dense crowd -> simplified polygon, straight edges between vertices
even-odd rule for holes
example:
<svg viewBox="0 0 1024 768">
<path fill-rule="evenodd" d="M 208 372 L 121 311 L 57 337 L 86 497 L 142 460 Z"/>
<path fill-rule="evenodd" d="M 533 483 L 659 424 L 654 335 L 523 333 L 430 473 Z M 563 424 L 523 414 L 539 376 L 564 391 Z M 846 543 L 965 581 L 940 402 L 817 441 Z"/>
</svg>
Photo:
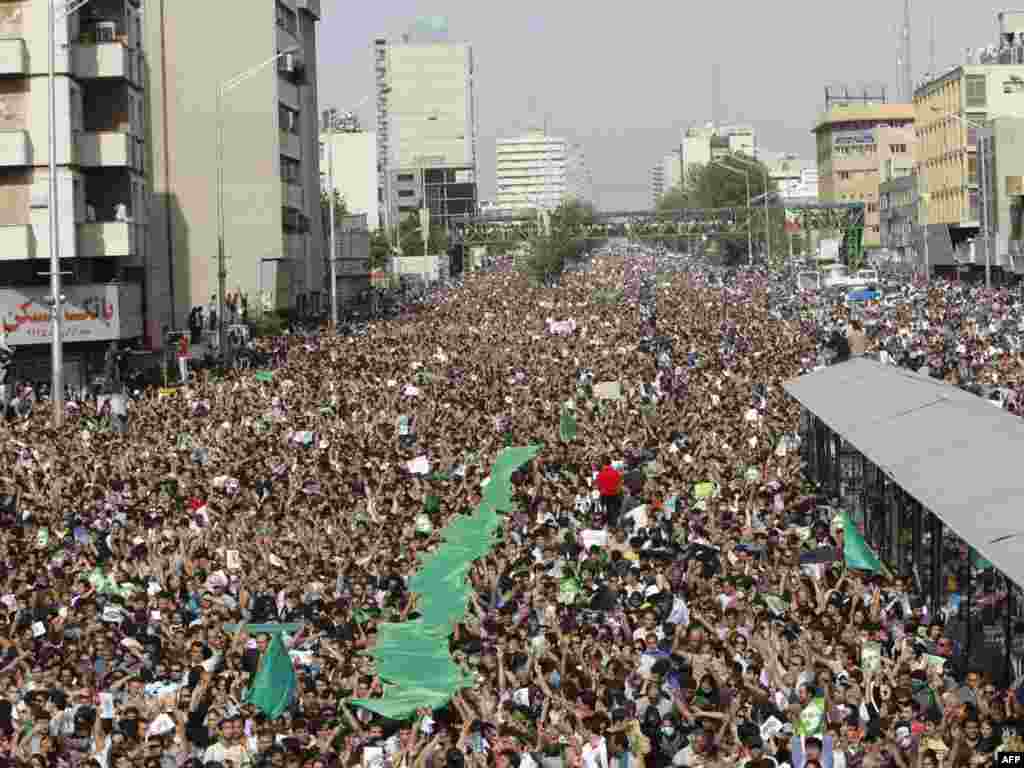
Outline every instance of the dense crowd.
<svg viewBox="0 0 1024 768">
<path fill-rule="evenodd" d="M 55 432 L 41 410 L 0 427 L 3 593 L 0 614 L 0 753 L 10 766 L 229 766 L 445 768 L 644 768 L 741 765 L 747 768 L 960 768 L 989 761 L 994 750 L 1021 747 L 1023 696 L 965 664 L 937 609 L 917 596 L 912 579 L 846 567 L 842 559 L 808 563 L 807 553 L 843 549 L 844 528 L 801 473 L 797 409 L 781 382 L 824 363 L 832 324 L 851 340 L 852 352 L 879 352 L 964 385 L 996 385 L 1019 395 L 1023 375 L 1015 311 L 1006 295 L 978 296 L 950 286 L 911 287 L 892 308 L 811 307 L 813 318 L 780 306 L 773 279 L 752 269 L 726 275 L 684 260 L 628 259 L 612 252 L 545 288 L 506 267 L 472 278 L 398 319 L 372 324 L 357 336 L 293 338 L 270 376 L 243 372 L 132 402 L 127 428 L 115 430 L 81 412 Z M 503 446 L 535 444 L 541 453 L 514 477 L 514 508 L 491 552 L 470 571 L 474 594 L 450 638 L 450 652 L 478 681 L 441 709 L 391 721 L 349 702 L 385 694 L 371 657 L 379 623 L 415 618 L 417 597 L 405 587 L 420 554 L 437 548 L 445 523 L 475 507 L 489 466 Z M 268 718 L 247 695 L 273 641 L 262 626 L 277 622 L 302 624 L 284 637 L 300 684 L 282 717 Z"/>
</svg>

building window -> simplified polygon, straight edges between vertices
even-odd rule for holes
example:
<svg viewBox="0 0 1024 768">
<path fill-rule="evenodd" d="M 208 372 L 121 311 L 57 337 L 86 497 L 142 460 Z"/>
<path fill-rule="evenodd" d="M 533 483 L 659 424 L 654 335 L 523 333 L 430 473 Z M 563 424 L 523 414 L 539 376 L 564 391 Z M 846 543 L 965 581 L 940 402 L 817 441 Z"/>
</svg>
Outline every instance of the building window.
<svg viewBox="0 0 1024 768">
<path fill-rule="evenodd" d="M 414 175 L 407 173 L 401 173 L 397 175 L 397 180 L 400 182 L 412 182 L 414 179 Z"/>
<path fill-rule="evenodd" d="M 300 162 L 289 157 L 280 156 L 281 177 L 284 182 L 295 184 L 299 183 L 300 177 Z"/>
<path fill-rule="evenodd" d="M 283 29 L 293 35 L 297 35 L 297 17 L 296 13 L 281 3 L 276 3 L 276 14 L 277 26 Z"/>
<path fill-rule="evenodd" d="M 890 147 L 890 154 L 903 154 L 907 152 L 907 144 L 891 144 Z"/>
<path fill-rule="evenodd" d="M 282 104 L 279 104 L 279 123 L 280 131 L 295 134 L 299 134 L 299 113 L 289 108 Z"/>
<path fill-rule="evenodd" d="M 401 198 L 405 198 L 414 197 L 416 193 L 412 190 L 399 190 L 397 195 Z"/>
<path fill-rule="evenodd" d="M 968 108 L 981 107 L 985 107 L 987 102 L 986 92 L 987 84 L 987 77 L 984 75 L 969 75 L 964 78 L 965 82 L 964 92 L 965 94 L 965 104 Z"/>
<path fill-rule="evenodd" d="M 839 171 L 838 176 L 841 181 L 848 181 L 852 173 L 848 171 Z"/>
</svg>

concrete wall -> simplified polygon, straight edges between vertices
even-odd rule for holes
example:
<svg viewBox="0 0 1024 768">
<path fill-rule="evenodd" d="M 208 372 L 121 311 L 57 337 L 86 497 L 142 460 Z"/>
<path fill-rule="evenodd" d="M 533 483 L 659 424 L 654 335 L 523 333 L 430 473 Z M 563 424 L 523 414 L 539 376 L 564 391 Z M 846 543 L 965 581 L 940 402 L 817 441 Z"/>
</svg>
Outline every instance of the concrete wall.
<svg viewBox="0 0 1024 768">
<path fill-rule="evenodd" d="M 156 263 L 174 264 L 175 312 L 179 328 L 193 305 L 206 304 L 217 291 L 217 85 L 261 64 L 278 52 L 279 38 L 291 35 L 278 27 L 273 0 L 221 0 L 216 3 L 182 3 L 169 0 L 149 0 L 144 27 L 149 66 L 148 106 L 155 217 L 151 230 Z M 228 290 L 256 297 L 260 281 L 259 264 L 264 263 L 264 287 L 295 283 L 303 290 L 320 289 L 319 254 L 310 246 L 311 236 L 319 232 L 318 119 L 315 91 L 315 39 L 309 41 L 310 28 L 300 11 L 297 35 L 310 86 L 299 87 L 300 117 L 298 134 L 279 133 L 279 103 L 281 95 L 296 97 L 273 64 L 263 67 L 225 94 L 222 110 L 225 242 Z M 300 235 L 301 247 L 289 250 L 301 263 L 291 266 L 278 261 L 285 256 L 280 159 L 284 146 L 303 166 L 301 173 L 312 233 Z M 284 307 L 294 302 L 293 290 L 273 295 L 274 306 Z M 278 271 L 294 274 L 296 281 L 276 278 Z M 295 0 L 283 3 L 294 10 Z M 231 45 L 223 44 L 228 33 Z"/>
<path fill-rule="evenodd" d="M 461 43 L 437 43 L 433 44 L 396 44 L 389 46 L 389 72 L 391 92 L 388 97 L 389 116 L 391 123 L 392 154 L 398 168 L 412 168 L 424 162 L 423 158 L 441 158 L 426 164 L 449 166 L 474 166 L 473 149 L 471 71 L 472 55 L 470 45 Z"/>
<path fill-rule="evenodd" d="M 366 214 L 368 227 L 372 232 L 382 225 L 380 205 L 378 198 L 377 149 L 376 134 L 372 132 L 336 133 L 332 136 L 322 135 L 322 141 L 333 143 L 334 184 L 336 189 L 344 198 L 347 210 L 354 214 Z M 321 160 L 322 180 L 326 183 L 329 158 L 325 155 Z"/>
<path fill-rule="evenodd" d="M 994 216 L 989 225 L 994 234 L 994 264 L 1007 265 L 1011 262 L 1005 256 L 1012 255 L 1019 271 L 1024 265 L 1024 241 L 1012 240 L 1011 205 L 1020 202 L 1020 198 L 1015 198 L 1008 194 L 1007 177 L 1024 177 L 1024 118 L 1001 118 L 992 121 L 994 147 L 992 168 L 990 175 L 993 198 L 989 206 Z"/>
</svg>

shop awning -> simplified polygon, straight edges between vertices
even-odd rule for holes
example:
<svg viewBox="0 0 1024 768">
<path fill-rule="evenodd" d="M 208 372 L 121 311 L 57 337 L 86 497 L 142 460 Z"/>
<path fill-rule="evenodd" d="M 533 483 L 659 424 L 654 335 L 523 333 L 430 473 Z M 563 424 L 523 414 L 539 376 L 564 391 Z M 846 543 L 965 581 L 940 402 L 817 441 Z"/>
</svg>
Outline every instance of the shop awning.
<svg viewBox="0 0 1024 768">
<path fill-rule="evenodd" d="M 786 391 L 861 453 L 1018 585 L 1024 585 L 1024 421 L 976 396 L 933 379 L 867 359 L 856 359 L 802 376 L 785 384 Z"/>
</svg>

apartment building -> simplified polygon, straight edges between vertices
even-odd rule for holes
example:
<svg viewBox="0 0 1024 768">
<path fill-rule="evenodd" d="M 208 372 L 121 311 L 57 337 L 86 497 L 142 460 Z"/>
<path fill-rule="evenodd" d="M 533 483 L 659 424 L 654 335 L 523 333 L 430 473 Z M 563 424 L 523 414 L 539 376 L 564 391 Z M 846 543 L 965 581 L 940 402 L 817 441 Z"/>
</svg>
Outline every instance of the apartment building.
<svg viewBox="0 0 1024 768">
<path fill-rule="evenodd" d="M 320 135 L 320 152 L 321 186 L 325 191 L 328 187 L 329 165 L 333 158 L 333 173 L 334 189 L 344 199 L 347 211 L 354 215 L 365 214 L 368 231 L 374 232 L 382 225 L 378 195 L 377 152 L 376 134 L 372 131 L 354 130 L 325 131 Z"/>
<path fill-rule="evenodd" d="M 594 192 L 593 177 L 586 156 L 585 150 L 581 144 L 575 143 L 569 146 L 567 154 L 566 169 L 566 198 L 572 200 L 588 203 L 594 203 Z"/>
<path fill-rule="evenodd" d="M 148 53 L 147 83 L 151 180 L 150 243 L 155 263 L 166 264 L 176 323 L 180 329 L 193 306 L 206 306 L 218 292 L 218 166 L 223 176 L 223 233 L 227 293 L 246 296 L 251 312 L 259 308 L 321 312 L 328 304 L 320 209 L 319 116 L 317 101 L 317 26 L 320 16 L 320 0 L 223 0 L 213 3 L 148 0 L 143 33 Z M 218 124 L 223 133 L 223 154 L 218 149 Z"/>
<path fill-rule="evenodd" d="M 146 247 L 147 232 L 144 67 L 139 0 L 98 0 L 58 18 L 55 28 L 55 156 L 57 193 L 53 212 L 49 206 L 49 157 L 48 0 L 24 0 L 0 3 L 0 320 L 7 343 L 19 349 L 20 376 L 48 375 L 49 314 L 48 259 L 52 245 L 61 256 L 65 296 L 63 332 L 67 343 L 65 381 L 78 385 L 106 342 L 142 338 L 144 305 L 158 303 L 158 292 L 149 274 L 151 256 Z M 51 244 L 49 228 L 51 213 L 56 219 L 57 241 Z M 24 366 L 38 366 L 38 372 L 27 371 Z"/>
<path fill-rule="evenodd" d="M 553 210 L 568 196 L 567 173 L 569 144 L 565 138 L 547 135 L 543 130 L 533 130 L 523 136 L 496 139 L 496 164 L 497 204 L 499 208 L 510 210 L 530 208 Z"/>
<path fill-rule="evenodd" d="M 963 63 L 944 72 L 927 77 L 915 88 L 914 101 L 919 148 L 916 167 L 922 190 L 928 191 L 927 220 L 945 230 L 959 259 L 973 260 L 982 249 L 974 245 L 981 236 L 982 178 L 980 174 L 979 148 L 984 134 L 990 136 L 989 150 L 999 147 L 1000 162 L 993 161 L 989 170 L 989 229 L 996 246 L 992 264 L 1012 268 L 1015 256 L 1018 269 L 1022 267 L 1020 242 L 1012 236 L 1011 210 L 1018 206 L 1017 196 L 1008 192 L 1008 178 L 1013 175 L 1013 156 L 1020 152 L 1015 118 L 1024 117 L 1024 12 L 1005 12 L 998 15 L 1000 34 L 996 45 L 968 52 Z"/>
<path fill-rule="evenodd" d="M 442 19 L 439 25 L 431 25 L 425 32 L 419 24 L 397 42 L 378 37 L 374 43 L 375 68 L 377 91 L 377 143 L 379 178 L 379 195 L 386 225 L 391 226 L 397 217 L 407 217 L 425 205 L 430 211 L 432 224 L 445 226 L 454 218 L 475 213 L 477 202 L 477 128 L 472 45 L 447 41 L 447 29 Z"/>
<path fill-rule="evenodd" d="M 903 162 L 913 161 L 915 144 L 914 123 L 914 107 L 909 104 L 877 103 L 840 103 L 832 104 L 818 119 L 813 129 L 816 139 L 819 201 L 829 203 L 860 202 L 865 205 L 864 248 L 876 249 L 881 247 L 879 192 L 883 169 L 893 159 Z"/>
</svg>

